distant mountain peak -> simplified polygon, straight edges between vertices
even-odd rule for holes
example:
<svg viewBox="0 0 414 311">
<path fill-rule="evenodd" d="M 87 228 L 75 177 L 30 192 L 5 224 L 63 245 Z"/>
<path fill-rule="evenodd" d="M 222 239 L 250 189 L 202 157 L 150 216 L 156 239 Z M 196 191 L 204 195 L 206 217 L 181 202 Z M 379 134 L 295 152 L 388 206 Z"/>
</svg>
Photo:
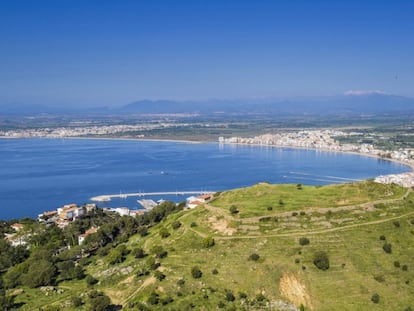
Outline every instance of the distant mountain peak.
<svg viewBox="0 0 414 311">
<path fill-rule="evenodd" d="M 353 96 L 357 96 L 374 95 L 393 95 L 381 90 L 349 90 L 345 92 L 344 95 Z"/>
</svg>

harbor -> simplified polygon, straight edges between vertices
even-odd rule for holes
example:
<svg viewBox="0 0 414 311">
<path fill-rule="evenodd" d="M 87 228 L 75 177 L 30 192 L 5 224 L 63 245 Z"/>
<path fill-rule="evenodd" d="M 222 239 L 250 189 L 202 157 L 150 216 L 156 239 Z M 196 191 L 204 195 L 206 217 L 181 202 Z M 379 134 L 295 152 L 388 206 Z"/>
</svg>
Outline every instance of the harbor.
<svg viewBox="0 0 414 311">
<path fill-rule="evenodd" d="M 154 196 L 175 195 L 179 196 L 182 195 L 200 195 L 210 193 L 213 191 L 175 191 L 173 192 L 144 192 L 128 193 L 112 194 L 96 196 L 89 199 L 92 201 L 97 202 L 106 202 L 110 201 L 115 198 L 125 199 L 129 197 L 137 197 Z"/>
</svg>

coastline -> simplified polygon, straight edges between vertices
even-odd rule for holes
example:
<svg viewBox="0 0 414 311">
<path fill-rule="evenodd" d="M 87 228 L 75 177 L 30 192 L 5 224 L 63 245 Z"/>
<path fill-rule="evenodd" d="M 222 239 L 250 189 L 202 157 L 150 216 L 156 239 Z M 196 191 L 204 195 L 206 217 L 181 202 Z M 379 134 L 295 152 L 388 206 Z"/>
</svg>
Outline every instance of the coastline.
<svg viewBox="0 0 414 311">
<path fill-rule="evenodd" d="M 326 148 L 314 148 L 310 147 L 292 146 L 273 144 L 271 145 L 261 144 L 239 143 L 220 143 L 226 145 L 236 145 L 249 146 L 262 147 L 283 148 L 290 149 L 311 150 L 325 152 L 336 153 L 349 154 L 369 157 L 374 158 L 381 160 L 388 161 L 396 163 L 401 164 L 410 168 L 410 171 L 405 173 L 414 173 L 414 162 L 412 163 L 406 162 L 401 160 L 389 158 L 384 158 L 377 155 L 353 151 L 333 150 Z"/>
<path fill-rule="evenodd" d="M 353 151 L 336 150 L 332 150 L 327 148 L 318 148 L 295 146 L 284 145 L 274 144 L 269 145 L 265 144 L 237 143 L 223 143 L 215 141 L 197 141 L 181 139 L 173 139 L 151 138 L 118 137 L 89 137 L 79 136 L 57 137 L 49 137 L 45 136 L 43 137 L 0 137 L 0 139 L 34 139 L 38 138 L 43 139 L 68 139 L 91 140 L 125 141 L 137 141 L 160 142 L 182 143 L 189 144 L 198 144 L 215 143 L 225 145 L 235 145 L 248 146 L 261 147 L 284 148 L 296 149 L 305 150 L 311 150 L 325 152 L 336 153 L 349 154 L 369 157 L 374 158 L 381 160 L 388 161 L 400 164 L 406 166 L 410 169 L 408 173 L 414 173 L 414 162 L 412 163 L 401 160 L 389 158 L 384 158 L 378 155 Z"/>
</svg>

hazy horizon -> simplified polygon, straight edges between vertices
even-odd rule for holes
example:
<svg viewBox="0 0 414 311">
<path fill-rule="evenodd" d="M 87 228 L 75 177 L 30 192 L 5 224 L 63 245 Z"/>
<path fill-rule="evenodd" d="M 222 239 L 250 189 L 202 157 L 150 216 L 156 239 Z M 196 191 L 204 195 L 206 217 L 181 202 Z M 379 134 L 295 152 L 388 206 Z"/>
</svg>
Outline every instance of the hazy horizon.
<svg viewBox="0 0 414 311">
<path fill-rule="evenodd" d="M 118 107 L 139 100 L 220 100 L 335 96 L 350 92 L 376 92 L 414 98 L 414 43 L 412 39 L 414 32 L 414 3 L 406 1 L 381 2 L 369 1 L 259 1 L 183 1 L 175 2 L 158 0 L 149 2 L 137 1 L 41 1 L 1 2 L 0 7 L 0 34 L 2 38 L 0 53 L 0 105 L 30 104 L 52 106 L 101 106 Z"/>
</svg>

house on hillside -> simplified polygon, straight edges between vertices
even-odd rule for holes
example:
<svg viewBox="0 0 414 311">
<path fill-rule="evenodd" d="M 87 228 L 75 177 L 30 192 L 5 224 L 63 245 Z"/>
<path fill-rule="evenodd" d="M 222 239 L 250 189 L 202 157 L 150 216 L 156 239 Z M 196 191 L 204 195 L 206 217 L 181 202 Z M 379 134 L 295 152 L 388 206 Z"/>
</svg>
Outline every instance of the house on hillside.
<svg viewBox="0 0 414 311">
<path fill-rule="evenodd" d="M 99 228 L 93 227 L 91 227 L 91 228 L 85 231 L 86 232 L 78 236 L 78 244 L 81 245 L 86 238 L 88 236 L 97 232 Z"/>
</svg>

